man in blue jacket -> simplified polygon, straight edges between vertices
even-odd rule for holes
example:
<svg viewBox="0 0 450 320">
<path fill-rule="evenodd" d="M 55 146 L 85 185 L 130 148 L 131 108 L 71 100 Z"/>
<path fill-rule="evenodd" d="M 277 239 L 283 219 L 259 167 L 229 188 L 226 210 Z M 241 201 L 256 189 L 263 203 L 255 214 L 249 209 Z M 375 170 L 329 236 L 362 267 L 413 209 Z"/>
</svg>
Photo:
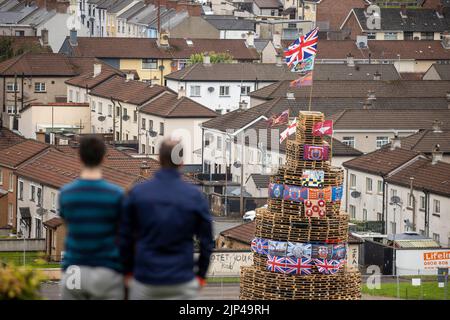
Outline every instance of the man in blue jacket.
<svg viewBox="0 0 450 320">
<path fill-rule="evenodd" d="M 193 299 L 204 284 L 211 254 L 213 249 L 212 224 L 207 201 L 196 187 L 183 181 L 178 170 L 181 161 L 176 161 L 182 151 L 180 143 L 170 140 L 165 140 L 161 145 L 159 152 L 161 168 L 152 179 L 136 186 L 129 192 L 124 201 L 120 234 L 120 247 L 125 273 L 128 277 L 134 276 L 128 283 L 129 289 L 129 299 L 134 300 L 161 299 Z M 196 236 L 200 246 L 200 253 L 197 263 L 194 262 L 194 236 Z"/>
</svg>

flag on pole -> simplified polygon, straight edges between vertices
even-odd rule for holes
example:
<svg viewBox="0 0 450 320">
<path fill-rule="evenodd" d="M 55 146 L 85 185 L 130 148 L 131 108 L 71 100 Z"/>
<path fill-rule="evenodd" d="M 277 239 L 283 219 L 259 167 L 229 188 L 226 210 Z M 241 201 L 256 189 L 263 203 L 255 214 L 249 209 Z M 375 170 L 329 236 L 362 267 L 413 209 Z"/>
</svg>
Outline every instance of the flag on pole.
<svg viewBox="0 0 450 320">
<path fill-rule="evenodd" d="M 295 133 L 297 125 L 297 117 L 288 127 L 287 129 L 283 131 L 280 135 L 280 143 L 281 143 L 287 138 L 291 135 Z"/>
<path fill-rule="evenodd" d="M 289 68 L 293 67 L 299 62 L 317 54 L 318 32 L 318 28 L 315 28 L 306 34 L 297 39 L 286 49 L 284 53 L 286 62 Z"/>
<path fill-rule="evenodd" d="M 308 86 L 312 86 L 313 80 L 313 72 L 311 71 L 304 75 L 302 75 L 297 79 L 290 82 L 290 87 L 293 88 L 298 88 Z"/>
<path fill-rule="evenodd" d="M 289 109 L 288 109 L 284 111 L 279 115 L 275 115 L 271 117 L 267 120 L 267 124 L 269 127 L 273 126 L 280 125 L 288 123 L 289 119 Z"/>
<path fill-rule="evenodd" d="M 306 73 L 314 70 L 315 60 L 315 56 L 311 56 L 310 58 L 305 59 L 302 61 L 296 64 L 291 71 L 294 72 Z"/>
<path fill-rule="evenodd" d="M 313 136 L 317 136 L 332 135 L 333 131 L 333 124 L 332 120 L 327 120 L 325 121 L 316 123 L 313 127 Z"/>
</svg>

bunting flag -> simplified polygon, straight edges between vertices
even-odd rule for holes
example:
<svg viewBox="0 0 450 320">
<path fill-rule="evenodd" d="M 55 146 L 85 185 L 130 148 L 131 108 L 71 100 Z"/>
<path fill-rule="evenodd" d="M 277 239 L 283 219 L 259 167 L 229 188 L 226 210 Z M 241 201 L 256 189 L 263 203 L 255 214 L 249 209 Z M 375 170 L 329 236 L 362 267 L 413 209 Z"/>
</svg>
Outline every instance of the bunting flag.
<svg viewBox="0 0 450 320">
<path fill-rule="evenodd" d="M 288 246 L 287 253 L 288 256 L 293 256 L 297 258 L 306 258 L 311 259 L 312 251 L 312 245 L 308 243 L 304 243 L 288 242 Z"/>
<path fill-rule="evenodd" d="M 341 266 L 341 262 L 338 260 L 317 259 L 315 259 L 315 260 L 315 264 L 319 272 L 323 274 L 334 274 L 338 272 Z"/>
<path fill-rule="evenodd" d="M 322 136 L 326 135 L 331 136 L 333 132 L 333 121 L 331 120 L 327 120 L 323 122 L 319 122 L 313 125 L 313 136 Z"/>
<path fill-rule="evenodd" d="M 332 190 L 331 201 L 340 201 L 342 199 L 343 193 L 343 187 L 341 186 L 335 186 L 331 188 L 333 189 Z"/>
<path fill-rule="evenodd" d="M 290 136 L 296 132 L 297 122 L 297 118 L 295 118 L 293 122 L 289 125 L 287 129 L 283 131 L 280 135 L 280 143 L 281 143 Z"/>
<path fill-rule="evenodd" d="M 285 261 L 285 257 L 272 256 L 268 255 L 267 264 L 267 270 L 274 272 L 284 273 L 284 269 L 286 264 Z"/>
<path fill-rule="evenodd" d="M 285 260 L 284 273 L 298 275 L 307 275 L 311 274 L 313 263 L 312 259 L 302 258 L 298 258 L 286 257 Z"/>
<path fill-rule="evenodd" d="M 303 74 L 307 74 L 306 73 L 314 70 L 315 60 L 315 56 L 311 56 L 311 57 L 304 60 L 296 64 L 291 71 L 294 72 L 298 72 Z"/>
<path fill-rule="evenodd" d="M 269 240 L 269 242 L 268 255 L 277 256 L 286 256 L 287 252 L 288 244 L 288 242 L 278 241 L 273 240 Z"/>
<path fill-rule="evenodd" d="M 285 50 L 284 54 L 286 63 L 291 70 L 295 65 L 304 60 L 314 56 L 317 54 L 318 35 L 319 29 L 315 28 L 306 34 L 297 39 Z"/>
<path fill-rule="evenodd" d="M 251 242 L 251 248 L 253 252 L 258 252 L 258 246 L 257 246 L 260 239 L 258 238 L 254 238 Z"/>
<path fill-rule="evenodd" d="M 322 189 L 316 188 L 309 188 L 308 193 L 308 199 L 311 200 L 320 200 L 331 201 L 332 197 L 332 189 L 331 187 L 327 187 Z"/>
<path fill-rule="evenodd" d="M 274 115 L 267 120 L 267 124 L 269 127 L 281 125 L 288 123 L 289 119 L 289 109 L 284 111 L 279 115 Z"/>
<path fill-rule="evenodd" d="M 284 187 L 283 200 L 290 201 L 298 202 L 300 203 L 308 199 L 308 189 L 309 188 L 290 185 L 285 185 Z"/>
<path fill-rule="evenodd" d="M 324 161 L 328 160 L 329 156 L 329 147 L 327 146 L 320 146 L 306 145 L 306 143 L 303 147 L 303 159 L 305 160 L 318 161 Z"/>
<path fill-rule="evenodd" d="M 322 200 L 305 200 L 304 203 L 304 210 L 306 217 L 318 217 L 320 218 L 325 217 L 326 213 L 326 207 L 325 200 L 320 199 Z"/>
<path fill-rule="evenodd" d="M 283 196 L 284 185 L 283 184 L 269 183 L 269 198 L 281 199 Z"/>
</svg>

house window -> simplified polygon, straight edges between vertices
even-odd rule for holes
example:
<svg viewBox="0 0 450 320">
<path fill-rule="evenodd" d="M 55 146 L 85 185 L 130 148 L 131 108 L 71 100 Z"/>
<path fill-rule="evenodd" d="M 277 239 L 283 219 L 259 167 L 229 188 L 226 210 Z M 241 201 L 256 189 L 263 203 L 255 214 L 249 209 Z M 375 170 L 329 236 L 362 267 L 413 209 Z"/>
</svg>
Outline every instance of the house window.
<svg viewBox="0 0 450 320">
<path fill-rule="evenodd" d="M 23 30 L 16 30 L 15 32 L 15 36 L 25 36 L 25 31 Z"/>
<path fill-rule="evenodd" d="M 220 86 L 219 95 L 220 96 L 229 96 L 229 86 Z"/>
<path fill-rule="evenodd" d="M 350 188 L 356 188 L 356 175 L 354 174 L 350 174 Z"/>
<path fill-rule="evenodd" d="M 14 188 L 14 177 L 13 173 L 9 173 L 9 186 L 8 191 L 13 192 Z"/>
<path fill-rule="evenodd" d="M 421 40 L 434 40 L 434 33 L 432 32 L 421 32 Z"/>
<path fill-rule="evenodd" d="M 118 106 L 116 106 L 116 117 L 120 117 L 120 107 Z"/>
<path fill-rule="evenodd" d="M 14 204 L 10 203 L 8 205 L 8 223 L 9 225 L 13 225 L 13 205 Z"/>
<path fill-rule="evenodd" d="M 7 92 L 15 92 L 19 91 L 18 88 L 18 84 L 13 82 L 7 82 L 6 87 Z"/>
<path fill-rule="evenodd" d="M 14 114 L 15 112 L 15 106 L 11 105 L 8 105 L 7 108 L 7 113 L 10 114 Z"/>
<path fill-rule="evenodd" d="M 108 117 L 112 117 L 112 105 L 108 105 Z"/>
<path fill-rule="evenodd" d="M 421 210 L 425 210 L 425 196 L 420 196 L 420 202 L 419 200 L 420 205 L 419 209 Z"/>
<path fill-rule="evenodd" d="M 134 110 L 133 115 L 133 122 L 136 123 L 138 119 L 138 115 L 137 110 Z"/>
<path fill-rule="evenodd" d="M 190 96 L 193 97 L 200 97 L 200 86 L 194 85 L 196 86 L 190 86 Z"/>
<path fill-rule="evenodd" d="M 56 194 L 55 192 L 51 192 L 51 206 L 52 210 L 56 210 Z"/>
<path fill-rule="evenodd" d="M 20 181 L 19 179 L 18 184 L 18 198 L 19 200 L 23 200 L 23 189 L 24 185 L 23 181 Z"/>
<path fill-rule="evenodd" d="M 347 136 L 342 138 L 342 143 L 348 146 L 350 146 L 354 148 L 355 146 L 355 141 L 354 137 Z"/>
<path fill-rule="evenodd" d="M 433 233 L 433 240 L 439 244 L 440 244 L 440 235 L 436 233 Z"/>
<path fill-rule="evenodd" d="M 46 92 L 46 84 L 43 82 L 36 82 L 35 85 L 35 92 L 39 93 L 40 92 Z"/>
<path fill-rule="evenodd" d="M 367 213 L 367 209 L 363 209 L 363 221 L 367 221 L 368 220 Z"/>
<path fill-rule="evenodd" d="M 77 90 L 76 93 L 76 98 L 75 102 L 81 102 L 80 99 L 80 94 Z"/>
<path fill-rule="evenodd" d="M 163 136 L 164 134 L 164 123 L 160 122 L 160 124 L 159 135 Z"/>
<path fill-rule="evenodd" d="M 407 195 L 407 206 L 408 208 L 412 208 L 412 200 L 411 193 L 408 192 Z"/>
<path fill-rule="evenodd" d="M 376 40 L 376 33 L 374 32 L 368 32 L 367 35 L 367 39 L 370 40 Z"/>
<path fill-rule="evenodd" d="M 350 205 L 349 207 L 350 215 L 350 219 L 355 220 L 356 218 L 356 207 L 354 205 Z"/>
<path fill-rule="evenodd" d="M 98 113 L 101 114 L 102 114 L 102 103 L 100 102 L 98 102 Z"/>
<path fill-rule="evenodd" d="M 42 223 L 40 219 L 36 218 L 35 219 L 35 237 L 39 239 L 42 238 Z"/>
<path fill-rule="evenodd" d="M 217 150 L 221 150 L 222 148 L 222 139 L 219 135 L 219 137 L 217 137 Z"/>
<path fill-rule="evenodd" d="M 251 91 L 251 87 L 249 86 L 241 86 L 241 95 L 247 96 L 250 92 Z"/>
<path fill-rule="evenodd" d="M 382 194 L 383 192 L 383 182 L 382 180 L 378 180 L 377 183 L 377 192 L 378 194 Z"/>
<path fill-rule="evenodd" d="M 378 136 L 380 137 L 376 137 L 376 148 L 378 149 L 385 145 L 389 143 L 389 137 L 383 136 Z"/>
<path fill-rule="evenodd" d="M 405 31 L 404 34 L 404 40 L 414 40 L 413 36 L 413 32 L 411 32 Z"/>
<path fill-rule="evenodd" d="M 142 129 L 145 130 L 146 130 L 146 119 L 143 118 L 142 121 Z"/>
<path fill-rule="evenodd" d="M 92 103 L 92 106 L 91 111 L 94 112 L 96 111 L 96 104 L 94 100 Z"/>
<path fill-rule="evenodd" d="M 68 102 L 73 102 L 73 92 L 70 88 L 69 93 Z"/>
<path fill-rule="evenodd" d="M 370 178 L 366 178 L 366 192 L 368 193 L 372 193 L 373 188 L 372 183 L 372 179 Z"/>
<path fill-rule="evenodd" d="M 146 150 L 145 146 L 146 148 L 145 144 L 142 144 L 141 147 L 141 151 L 144 155 L 145 153 L 145 148 Z"/>
<path fill-rule="evenodd" d="M 158 65 L 157 59 L 142 59 L 142 69 L 157 69 Z"/>
<path fill-rule="evenodd" d="M 38 207 L 41 207 L 42 205 L 42 188 L 38 187 L 36 189 L 36 197 L 37 203 L 36 203 Z"/>
<path fill-rule="evenodd" d="M 35 202 L 35 197 L 36 187 L 33 185 L 31 185 L 30 192 L 30 201 Z"/>
<path fill-rule="evenodd" d="M 440 214 L 440 201 L 435 199 L 434 201 L 433 199 L 433 213 L 436 214 Z"/>
<path fill-rule="evenodd" d="M 397 197 L 397 190 L 395 189 L 391 189 L 391 198 L 396 197 Z"/>
<path fill-rule="evenodd" d="M 384 35 L 384 40 L 397 40 L 398 38 L 398 36 L 396 32 L 385 32 Z"/>
<path fill-rule="evenodd" d="M 149 120 L 148 124 L 149 122 L 149 131 L 153 131 L 153 120 Z"/>
<path fill-rule="evenodd" d="M 377 221 L 382 221 L 382 213 L 378 212 L 377 213 Z"/>
</svg>

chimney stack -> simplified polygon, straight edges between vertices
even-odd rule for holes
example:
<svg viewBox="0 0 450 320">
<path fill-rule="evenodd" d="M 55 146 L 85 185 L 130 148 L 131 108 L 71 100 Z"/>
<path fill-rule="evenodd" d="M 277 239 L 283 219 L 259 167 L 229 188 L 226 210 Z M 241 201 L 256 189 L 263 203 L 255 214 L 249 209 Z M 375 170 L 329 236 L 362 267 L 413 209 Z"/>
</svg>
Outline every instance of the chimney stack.
<svg viewBox="0 0 450 320">
<path fill-rule="evenodd" d="M 376 100 L 376 96 L 375 91 L 371 90 L 368 91 L 368 96 L 367 100 L 374 101 Z"/>
<path fill-rule="evenodd" d="M 374 80 L 377 81 L 381 80 L 381 76 L 382 76 L 380 72 L 378 71 L 376 71 L 374 75 Z"/>
<path fill-rule="evenodd" d="M 127 73 L 126 74 L 126 79 L 127 81 L 131 80 L 135 80 L 134 78 L 134 74 L 133 72 L 129 72 Z"/>
<path fill-rule="evenodd" d="M 450 109 L 450 92 L 447 92 L 446 97 L 448 104 L 448 109 Z"/>
<path fill-rule="evenodd" d="M 45 133 L 42 129 L 38 129 L 40 130 L 35 133 L 36 137 L 36 140 L 41 142 L 45 143 Z"/>
<path fill-rule="evenodd" d="M 273 35 L 273 43 L 274 47 L 278 49 L 281 48 L 281 34 L 279 32 L 275 32 Z"/>
<path fill-rule="evenodd" d="M 432 165 L 434 165 L 438 163 L 438 162 L 443 160 L 443 153 L 440 149 L 440 145 L 438 144 L 436 144 L 432 151 Z"/>
<path fill-rule="evenodd" d="M 93 76 L 94 78 L 98 76 L 101 73 L 102 69 L 102 65 L 100 63 L 96 63 L 92 66 L 94 67 L 93 74 Z"/>
<path fill-rule="evenodd" d="M 158 46 L 163 47 L 169 47 L 169 40 L 170 34 L 167 30 L 163 30 L 159 36 L 158 42 Z"/>
<path fill-rule="evenodd" d="M 447 31 L 442 34 L 442 44 L 445 49 L 450 49 L 450 33 Z"/>
<path fill-rule="evenodd" d="M 178 99 L 180 99 L 186 96 L 186 92 L 183 86 L 181 86 L 178 91 Z"/>
<path fill-rule="evenodd" d="M 281 66 L 285 65 L 283 63 L 283 56 L 281 54 L 277 54 L 276 57 L 276 65 L 281 67 Z"/>
<path fill-rule="evenodd" d="M 241 101 L 240 103 L 239 101 L 239 109 L 242 110 L 246 110 L 248 105 L 249 104 L 245 101 Z"/>
<path fill-rule="evenodd" d="M 211 64 L 210 59 L 210 57 L 208 53 L 204 53 L 203 56 L 203 65 L 208 66 L 212 65 Z"/>
<path fill-rule="evenodd" d="M 247 47 L 252 48 L 254 47 L 254 33 L 251 31 L 247 33 L 246 43 Z"/>
<path fill-rule="evenodd" d="M 347 64 L 349 67 L 353 67 L 355 66 L 354 59 L 353 55 L 350 52 L 347 56 Z"/>
<path fill-rule="evenodd" d="M 70 40 L 69 38 L 70 45 L 75 46 L 79 45 L 78 44 L 77 37 L 77 30 L 74 28 L 70 30 Z"/>
<path fill-rule="evenodd" d="M 442 122 L 438 120 L 434 120 L 433 123 L 432 127 L 433 133 L 442 133 L 441 127 L 442 123 Z"/>
<path fill-rule="evenodd" d="M 394 137 L 391 141 L 391 146 L 390 150 L 400 149 L 401 147 L 401 140 L 398 135 L 399 134 L 395 133 Z"/>
<path fill-rule="evenodd" d="M 45 28 L 41 30 L 41 37 L 42 45 L 45 47 L 47 47 L 49 44 L 48 40 L 50 39 L 48 37 L 49 31 Z"/>
<path fill-rule="evenodd" d="M 149 178 L 150 176 L 150 169 L 151 169 L 149 164 L 148 161 L 144 160 L 143 160 L 141 165 L 140 168 L 140 175 L 145 178 Z"/>
</svg>

